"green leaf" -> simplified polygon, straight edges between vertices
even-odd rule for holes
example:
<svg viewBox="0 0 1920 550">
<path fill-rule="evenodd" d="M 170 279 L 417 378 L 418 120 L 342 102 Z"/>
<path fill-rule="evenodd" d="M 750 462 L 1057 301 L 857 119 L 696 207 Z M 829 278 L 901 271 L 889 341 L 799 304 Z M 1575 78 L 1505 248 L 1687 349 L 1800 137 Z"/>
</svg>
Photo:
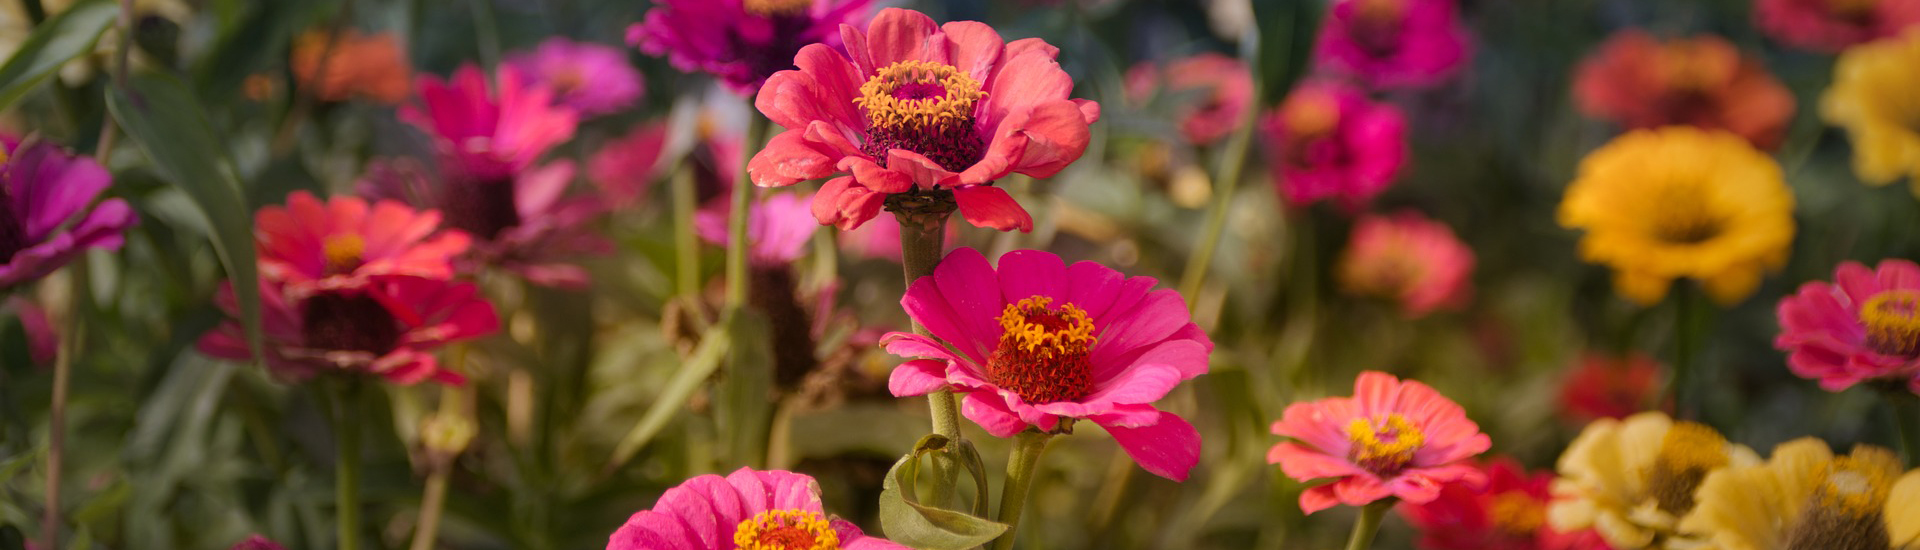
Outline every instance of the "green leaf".
<svg viewBox="0 0 1920 550">
<path fill-rule="evenodd" d="M 731 317 L 723 320 L 707 333 L 641 419 L 616 447 L 612 458 L 603 471 L 603 475 L 618 469 L 651 440 L 685 405 L 695 392 L 717 369 L 728 348 L 732 331 L 725 328 L 737 322 Z"/>
<path fill-rule="evenodd" d="M 254 357 L 262 357 L 262 341 L 259 286 L 250 209 L 222 139 L 217 136 L 201 108 L 202 103 L 175 78 L 161 74 L 142 74 L 130 78 L 126 88 L 110 87 L 106 98 L 109 109 L 124 132 L 141 148 L 161 176 L 186 192 L 195 202 L 213 230 L 212 243 L 232 282 L 239 307 L 241 320 Z"/>
<path fill-rule="evenodd" d="M 34 30 L 0 69 L 0 111 L 4 109 L 69 60 L 93 50 L 95 42 L 117 16 L 117 7 L 109 0 L 84 0 L 76 3 L 67 10 L 51 18 Z"/>
<path fill-rule="evenodd" d="M 918 504 L 913 488 L 916 482 L 920 455 L 930 452 L 941 452 L 948 442 L 942 437 L 931 435 L 921 440 L 914 451 L 898 460 L 884 479 L 879 509 L 883 533 L 893 542 L 925 550 L 966 550 L 989 543 L 1007 530 L 1009 526 L 967 513 Z M 985 502 L 983 493 L 979 500 Z"/>
<path fill-rule="evenodd" d="M 742 308 L 727 317 L 735 321 L 726 325 L 734 344 L 728 348 L 728 367 L 718 388 L 722 433 L 727 435 L 730 463 L 763 467 L 767 453 L 766 447 L 772 413 L 772 381 L 775 377 L 770 328 L 766 316 L 754 310 Z"/>
</svg>

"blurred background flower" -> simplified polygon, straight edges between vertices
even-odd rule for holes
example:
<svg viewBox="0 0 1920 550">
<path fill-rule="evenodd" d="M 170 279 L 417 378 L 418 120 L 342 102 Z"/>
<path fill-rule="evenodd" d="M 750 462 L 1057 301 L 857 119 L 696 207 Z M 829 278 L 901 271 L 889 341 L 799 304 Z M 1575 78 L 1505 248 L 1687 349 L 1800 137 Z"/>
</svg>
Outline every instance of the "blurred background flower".
<svg viewBox="0 0 1920 550">
<path fill-rule="evenodd" d="M 1653 128 L 1670 125 L 1690 125 L 1706 129 L 1723 129 L 1740 135 L 1762 149 L 1777 148 L 1794 111 L 1794 96 L 1756 59 L 1742 54 L 1732 43 L 1711 34 L 1662 41 L 1638 28 L 1617 32 L 1579 66 L 1574 87 L 1575 97 L 1583 111 L 1595 117 L 1609 119 L 1628 129 Z"/>
</svg>

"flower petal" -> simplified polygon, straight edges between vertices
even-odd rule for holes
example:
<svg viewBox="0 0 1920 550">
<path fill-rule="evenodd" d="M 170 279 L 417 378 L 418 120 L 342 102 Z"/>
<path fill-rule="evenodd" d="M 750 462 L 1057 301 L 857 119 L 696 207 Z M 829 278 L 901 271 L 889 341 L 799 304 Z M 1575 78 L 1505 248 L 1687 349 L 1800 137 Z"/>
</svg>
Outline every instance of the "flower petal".
<svg viewBox="0 0 1920 550">
<path fill-rule="evenodd" d="M 1139 427 L 1124 427 L 1102 424 L 1126 453 L 1145 469 L 1152 473 L 1176 481 L 1184 481 L 1198 460 L 1201 447 L 1201 436 L 1188 422 L 1173 413 L 1160 412 L 1160 422 L 1151 425 Z M 1093 417 L 1096 424 L 1101 422 L 1101 417 Z"/>
</svg>

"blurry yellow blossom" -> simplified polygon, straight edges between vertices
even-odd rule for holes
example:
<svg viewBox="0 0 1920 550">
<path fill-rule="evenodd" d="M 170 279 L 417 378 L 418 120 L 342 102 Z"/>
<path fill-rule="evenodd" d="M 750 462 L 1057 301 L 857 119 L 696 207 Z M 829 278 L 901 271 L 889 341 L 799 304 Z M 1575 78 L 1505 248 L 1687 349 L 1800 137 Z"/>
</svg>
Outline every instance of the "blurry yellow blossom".
<svg viewBox="0 0 1920 550">
<path fill-rule="evenodd" d="M 1555 499 L 1548 510 L 1548 520 L 1556 530 L 1572 532 L 1593 527 L 1615 548 L 1691 548 L 1701 541 L 1679 534 L 1677 521 L 1694 508 L 1694 491 L 1710 472 L 1723 468 L 1759 464 L 1759 457 L 1745 446 L 1729 443 L 1720 434 L 1701 424 L 1674 420 L 1659 412 L 1643 412 L 1621 420 L 1603 419 L 1590 424 L 1573 442 L 1557 463 L 1558 477 L 1551 488 Z"/>
<path fill-rule="evenodd" d="M 1558 219 L 1561 226 L 1587 230 L 1579 245 L 1581 258 L 1613 267 L 1616 291 L 1636 302 L 1649 305 L 1663 298 L 1674 278 L 1695 278 L 1718 303 L 1731 304 L 1747 297 L 1758 285 L 1764 271 L 1780 268 L 1786 261 L 1795 229 L 1792 213 L 1794 201 L 1778 163 L 1735 134 L 1681 126 L 1629 132 L 1585 157 L 1559 208 Z"/>
<path fill-rule="evenodd" d="M 1711 549 L 1737 550 L 1889 548 L 1891 531 L 1920 529 L 1920 510 L 1894 510 L 1888 507 L 1890 488 L 1902 469 L 1897 458 L 1887 449 L 1857 445 L 1849 456 L 1835 456 L 1820 439 L 1803 438 L 1779 445 L 1766 464 L 1722 469 L 1708 475 L 1696 495 L 1699 504 L 1679 523 L 1682 531 L 1701 534 Z"/>
<path fill-rule="evenodd" d="M 1853 143 L 1853 166 L 1857 175 L 1868 184 L 1885 185 L 1906 175 L 1916 194 L 1920 194 L 1920 27 L 1915 27 L 1900 36 L 1856 46 L 1845 51 L 1836 62 L 1833 84 L 1821 95 L 1819 108 L 1823 119 L 1848 131 Z"/>
</svg>

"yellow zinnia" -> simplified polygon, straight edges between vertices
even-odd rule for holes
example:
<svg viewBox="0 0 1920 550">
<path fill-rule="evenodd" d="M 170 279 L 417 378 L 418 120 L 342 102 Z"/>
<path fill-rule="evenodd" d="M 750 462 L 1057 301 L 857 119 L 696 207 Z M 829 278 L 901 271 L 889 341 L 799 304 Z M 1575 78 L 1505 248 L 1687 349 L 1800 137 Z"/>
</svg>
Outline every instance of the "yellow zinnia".
<svg viewBox="0 0 1920 550">
<path fill-rule="evenodd" d="M 1910 548 L 1912 534 L 1920 528 L 1920 510 L 1910 509 L 1914 504 L 1889 498 L 1896 477 L 1901 475 L 1900 461 L 1888 450 L 1870 446 L 1856 446 L 1849 456 L 1835 456 L 1822 440 L 1803 438 L 1779 445 L 1766 464 L 1722 469 L 1709 474 L 1697 492 L 1698 505 L 1679 523 L 1680 530 L 1701 534 L 1709 543 L 1706 548 L 1725 550 L 1782 550 L 1802 548 L 1819 548 L 1832 550 Z M 1909 535 L 1905 541 L 1893 538 L 1894 532 Z M 1908 474 L 1918 484 L 1920 475 Z"/>
<path fill-rule="evenodd" d="M 1916 195 L 1920 193 L 1920 26 L 1899 36 L 1856 46 L 1845 51 L 1836 62 L 1833 84 L 1821 95 L 1819 108 L 1823 119 L 1848 130 L 1854 147 L 1853 166 L 1857 175 L 1868 184 L 1885 185 L 1907 175 Z"/>
<path fill-rule="evenodd" d="M 1661 300 L 1674 278 L 1689 277 L 1701 282 L 1710 296 L 1724 305 L 1746 298 L 1757 286 L 1763 273 L 1784 265 L 1794 232 L 1793 197 L 1776 162 L 1735 134 L 1681 126 L 1630 132 L 1597 149 L 1581 162 L 1576 180 L 1568 188 L 1558 213 L 1561 226 L 1587 230 L 1580 244 L 1581 258 L 1613 267 L 1617 292 L 1636 302 L 1649 305 Z"/>
<path fill-rule="evenodd" d="M 1552 491 L 1555 499 L 1548 509 L 1548 519 L 1554 529 L 1565 532 L 1593 528 L 1615 548 L 1688 548 L 1701 542 L 1683 535 L 1677 528 L 1678 520 L 1694 508 L 1695 489 L 1713 470 L 1760 463 L 1758 456 L 1745 446 L 1729 443 L 1719 433 L 1701 424 L 1673 420 L 1661 412 L 1643 412 L 1622 420 L 1602 419 L 1586 427 L 1559 459 Z"/>
</svg>

